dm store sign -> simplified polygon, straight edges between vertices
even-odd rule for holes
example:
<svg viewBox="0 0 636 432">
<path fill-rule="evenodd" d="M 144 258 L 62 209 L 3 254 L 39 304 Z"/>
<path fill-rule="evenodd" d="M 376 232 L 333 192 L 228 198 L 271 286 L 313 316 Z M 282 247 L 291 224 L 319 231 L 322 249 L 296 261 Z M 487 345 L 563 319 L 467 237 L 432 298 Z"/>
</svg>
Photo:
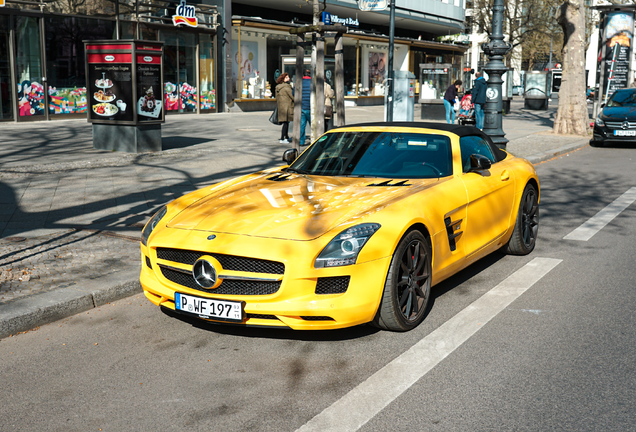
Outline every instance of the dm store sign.
<svg viewBox="0 0 636 432">
<path fill-rule="evenodd" d="M 181 0 L 180 4 L 176 9 L 176 14 L 172 16 L 174 26 L 185 25 L 192 27 L 198 27 L 198 21 L 196 17 L 196 11 L 194 6 L 190 6 L 186 4 L 185 0 Z"/>
</svg>

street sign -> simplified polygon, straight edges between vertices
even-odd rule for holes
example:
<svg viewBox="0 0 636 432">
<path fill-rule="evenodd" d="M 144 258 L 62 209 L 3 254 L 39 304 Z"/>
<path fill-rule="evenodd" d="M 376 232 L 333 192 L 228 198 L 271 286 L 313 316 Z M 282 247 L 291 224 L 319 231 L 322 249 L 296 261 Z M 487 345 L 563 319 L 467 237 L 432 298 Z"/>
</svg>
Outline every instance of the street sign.
<svg viewBox="0 0 636 432">
<path fill-rule="evenodd" d="M 388 6 L 389 0 L 359 0 L 359 7 L 361 11 L 381 11 L 386 10 Z"/>
<path fill-rule="evenodd" d="M 5 0 L 0 0 L 0 7 L 4 7 L 5 5 Z"/>
</svg>

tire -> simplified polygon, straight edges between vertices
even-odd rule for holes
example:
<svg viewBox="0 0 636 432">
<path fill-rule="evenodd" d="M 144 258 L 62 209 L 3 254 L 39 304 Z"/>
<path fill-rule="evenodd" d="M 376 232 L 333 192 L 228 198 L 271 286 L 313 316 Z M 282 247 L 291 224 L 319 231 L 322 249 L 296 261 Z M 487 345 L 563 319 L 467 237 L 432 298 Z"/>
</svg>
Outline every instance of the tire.
<svg viewBox="0 0 636 432">
<path fill-rule="evenodd" d="M 415 230 L 406 234 L 397 247 L 392 259 L 385 283 L 382 299 L 374 320 L 371 324 L 382 329 L 401 332 L 410 330 L 419 325 L 424 318 L 430 298 L 431 286 L 431 249 L 427 240 L 420 231 Z"/>
<path fill-rule="evenodd" d="M 520 204 L 513 233 L 505 248 L 505 252 L 512 255 L 526 255 L 532 252 L 535 246 L 539 223 L 539 211 L 538 194 L 536 188 L 531 184 L 527 184 L 523 193 Z"/>
<path fill-rule="evenodd" d="M 604 142 L 602 141 L 589 140 L 591 141 L 589 143 L 591 147 L 604 147 Z"/>
</svg>

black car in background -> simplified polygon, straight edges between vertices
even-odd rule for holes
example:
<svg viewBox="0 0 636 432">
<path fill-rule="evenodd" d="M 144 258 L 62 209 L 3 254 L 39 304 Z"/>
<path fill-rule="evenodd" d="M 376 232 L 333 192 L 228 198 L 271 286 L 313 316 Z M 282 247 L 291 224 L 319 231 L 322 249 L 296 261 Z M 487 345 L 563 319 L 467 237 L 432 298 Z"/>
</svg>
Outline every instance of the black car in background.
<svg viewBox="0 0 636 432">
<path fill-rule="evenodd" d="M 593 146 L 602 146 L 607 142 L 623 142 L 627 141 L 636 142 L 636 88 L 629 88 L 616 90 L 612 95 L 606 104 L 601 105 L 602 110 L 597 117 L 594 123 L 593 134 L 593 140 L 589 143 Z"/>
</svg>

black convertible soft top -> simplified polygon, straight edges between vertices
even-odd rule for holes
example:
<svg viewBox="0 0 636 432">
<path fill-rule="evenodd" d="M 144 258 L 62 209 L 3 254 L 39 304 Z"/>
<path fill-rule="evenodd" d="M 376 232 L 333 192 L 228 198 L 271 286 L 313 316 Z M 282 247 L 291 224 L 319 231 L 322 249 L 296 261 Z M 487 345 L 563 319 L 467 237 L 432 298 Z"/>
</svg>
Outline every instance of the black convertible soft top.
<svg viewBox="0 0 636 432">
<path fill-rule="evenodd" d="M 485 139 L 489 144 L 497 161 L 500 161 L 506 158 L 507 153 L 495 145 L 487 134 L 473 126 L 468 126 L 436 122 L 372 122 L 368 123 L 361 123 L 342 126 L 342 128 L 384 127 L 409 128 L 435 129 L 453 133 L 460 137 L 467 136 L 479 136 Z M 339 128 L 335 128 L 330 130 L 332 131 Z"/>
</svg>

